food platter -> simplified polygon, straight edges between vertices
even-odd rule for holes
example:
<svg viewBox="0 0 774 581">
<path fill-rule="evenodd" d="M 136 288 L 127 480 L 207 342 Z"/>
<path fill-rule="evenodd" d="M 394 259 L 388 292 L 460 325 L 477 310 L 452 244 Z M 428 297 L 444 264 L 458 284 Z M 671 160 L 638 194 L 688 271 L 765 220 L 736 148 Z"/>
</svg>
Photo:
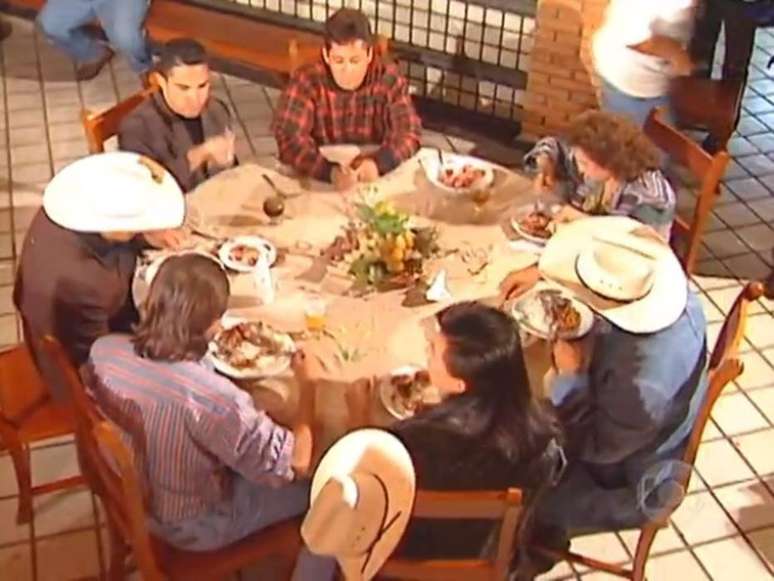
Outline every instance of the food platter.
<svg viewBox="0 0 774 581">
<path fill-rule="evenodd" d="M 519 323 L 521 327 L 531 334 L 543 339 L 559 338 L 568 340 L 577 339 L 587 334 L 592 328 L 594 321 L 594 316 L 589 307 L 573 298 L 568 291 L 543 282 L 538 282 L 533 288 L 524 295 L 513 302 L 510 307 L 511 314 Z"/>
<path fill-rule="evenodd" d="M 467 194 L 491 187 L 494 181 L 494 170 L 491 164 L 483 160 L 468 156 L 444 153 L 442 157 L 433 157 L 422 161 L 428 180 L 437 187 L 450 193 L 459 194 Z"/>
<path fill-rule="evenodd" d="M 232 270 L 239 272 L 248 272 L 254 269 L 259 259 L 263 256 L 267 262 L 269 267 L 277 261 L 277 249 L 272 243 L 264 238 L 257 236 L 241 236 L 228 240 L 222 244 L 218 253 L 219 259 L 223 265 Z"/>
<path fill-rule="evenodd" d="M 430 378 L 426 371 L 416 366 L 404 366 L 394 370 L 379 380 L 379 396 L 386 410 L 394 417 L 400 420 L 412 417 L 422 404 L 436 403 L 439 399 L 438 391 L 430 384 Z"/>
<path fill-rule="evenodd" d="M 559 204 L 548 207 L 532 204 L 518 209 L 516 214 L 511 220 L 511 225 L 514 231 L 521 237 L 531 242 L 538 244 L 543 245 L 552 237 L 555 230 L 555 225 L 554 218 L 561 208 Z"/>
<path fill-rule="evenodd" d="M 230 377 L 238 379 L 249 379 L 279 375 L 287 370 L 292 356 L 296 349 L 295 343 L 289 335 L 273 328 L 265 323 L 252 321 L 240 318 L 230 318 L 223 321 L 223 328 L 210 343 L 208 356 L 217 370 Z"/>
</svg>

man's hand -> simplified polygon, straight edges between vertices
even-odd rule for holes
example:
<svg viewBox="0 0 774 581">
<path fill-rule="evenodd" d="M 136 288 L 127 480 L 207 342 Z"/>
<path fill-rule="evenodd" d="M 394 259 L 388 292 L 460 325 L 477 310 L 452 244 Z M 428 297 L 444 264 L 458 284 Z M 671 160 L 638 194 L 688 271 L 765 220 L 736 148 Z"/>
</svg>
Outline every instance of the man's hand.
<svg viewBox="0 0 774 581">
<path fill-rule="evenodd" d="M 375 161 L 371 158 L 365 157 L 360 160 L 357 164 L 353 163 L 353 170 L 354 168 L 358 182 L 372 182 L 376 180 L 380 177 L 378 167 Z"/>
<path fill-rule="evenodd" d="M 540 278 L 540 273 L 537 266 L 531 266 L 531 267 L 510 273 L 500 284 L 500 302 L 503 303 L 509 299 L 517 297 L 523 294 L 537 283 Z"/>
<path fill-rule="evenodd" d="M 235 134 L 228 129 L 224 134 L 212 137 L 188 151 L 187 156 L 189 162 L 189 166 L 192 171 L 210 161 L 219 166 L 229 166 L 233 164 L 235 152 Z"/>
<path fill-rule="evenodd" d="M 315 355 L 306 353 L 303 349 L 298 349 L 294 354 L 291 360 L 291 366 L 297 380 L 302 387 L 308 387 L 316 384 L 324 374 L 326 369 L 321 360 Z"/>
<path fill-rule="evenodd" d="M 576 374 L 586 372 L 589 367 L 593 350 L 593 334 L 589 334 L 585 338 L 573 341 L 557 340 L 553 346 L 553 354 L 554 366 L 558 373 L 565 374 Z"/>
<path fill-rule="evenodd" d="M 684 50 L 674 51 L 670 60 L 673 73 L 677 76 L 687 76 L 691 75 L 695 67 L 687 51 Z"/>
<path fill-rule="evenodd" d="M 178 250 L 185 247 L 189 239 L 188 233 L 182 228 L 170 229 L 147 232 L 142 234 L 148 244 L 156 248 L 163 249 Z"/>
<path fill-rule="evenodd" d="M 349 167 L 338 165 L 332 170 L 331 179 L 334 186 L 338 191 L 343 192 L 352 189 L 357 184 L 358 178 L 357 173 Z"/>
</svg>

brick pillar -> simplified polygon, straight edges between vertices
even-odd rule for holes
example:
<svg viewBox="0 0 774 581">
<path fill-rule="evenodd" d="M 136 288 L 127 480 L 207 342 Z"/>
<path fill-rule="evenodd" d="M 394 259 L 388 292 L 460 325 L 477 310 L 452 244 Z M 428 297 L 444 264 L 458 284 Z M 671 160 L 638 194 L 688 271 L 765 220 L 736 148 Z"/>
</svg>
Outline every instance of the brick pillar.
<svg viewBox="0 0 774 581">
<path fill-rule="evenodd" d="M 560 131 L 576 114 L 599 105 L 596 81 L 589 52 L 592 35 L 601 22 L 609 0 L 539 0 L 536 19 L 535 36 L 528 75 L 522 127 L 523 136 L 535 138 Z"/>
</svg>

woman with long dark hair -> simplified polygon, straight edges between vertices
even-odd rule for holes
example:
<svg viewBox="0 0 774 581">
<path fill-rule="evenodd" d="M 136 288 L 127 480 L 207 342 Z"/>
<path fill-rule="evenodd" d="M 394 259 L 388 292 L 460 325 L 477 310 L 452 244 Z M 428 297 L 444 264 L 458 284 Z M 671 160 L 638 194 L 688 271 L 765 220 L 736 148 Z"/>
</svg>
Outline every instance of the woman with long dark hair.
<svg viewBox="0 0 774 581">
<path fill-rule="evenodd" d="M 558 423 L 549 406 L 535 396 L 530 388 L 516 323 L 502 311 L 471 301 L 447 307 L 435 317 L 435 328 L 429 332 L 429 372 L 432 383 L 444 396 L 441 403 L 393 426 L 391 430 L 402 439 L 411 454 L 415 466 L 418 488 L 429 490 L 488 490 L 515 487 L 524 489 L 528 503 L 532 493 L 553 477 L 560 456 Z M 480 553 L 492 529 L 491 522 L 443 523 L 419 520 L 411 522 L 399 551 L 402 555 L 421 558 L 472 556 Z M 354 423 L 366 423 L 367 396 L 362 386 L 352 388 L 348 394 L 348 402 Z"/>
</svg>

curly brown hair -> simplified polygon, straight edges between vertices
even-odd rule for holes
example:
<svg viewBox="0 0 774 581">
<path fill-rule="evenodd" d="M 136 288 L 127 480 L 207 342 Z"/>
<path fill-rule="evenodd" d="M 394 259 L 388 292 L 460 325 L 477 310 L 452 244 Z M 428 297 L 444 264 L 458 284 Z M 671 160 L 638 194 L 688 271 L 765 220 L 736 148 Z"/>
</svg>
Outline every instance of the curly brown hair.
<svg viewBox="0 0 774 581">
<path fill-rule="evenodd" d="M 569 145 L 579 148 L 597 164 L 608 171 L 619 181 L 632 181 L 647 171 L 659 169 L 661 161 L 659 151 L 639 127 L 625 117 L 606 112 L 593 110 L 586 112 L 578 116 L 568 129 L 567 138 Z"/>
</svg>

